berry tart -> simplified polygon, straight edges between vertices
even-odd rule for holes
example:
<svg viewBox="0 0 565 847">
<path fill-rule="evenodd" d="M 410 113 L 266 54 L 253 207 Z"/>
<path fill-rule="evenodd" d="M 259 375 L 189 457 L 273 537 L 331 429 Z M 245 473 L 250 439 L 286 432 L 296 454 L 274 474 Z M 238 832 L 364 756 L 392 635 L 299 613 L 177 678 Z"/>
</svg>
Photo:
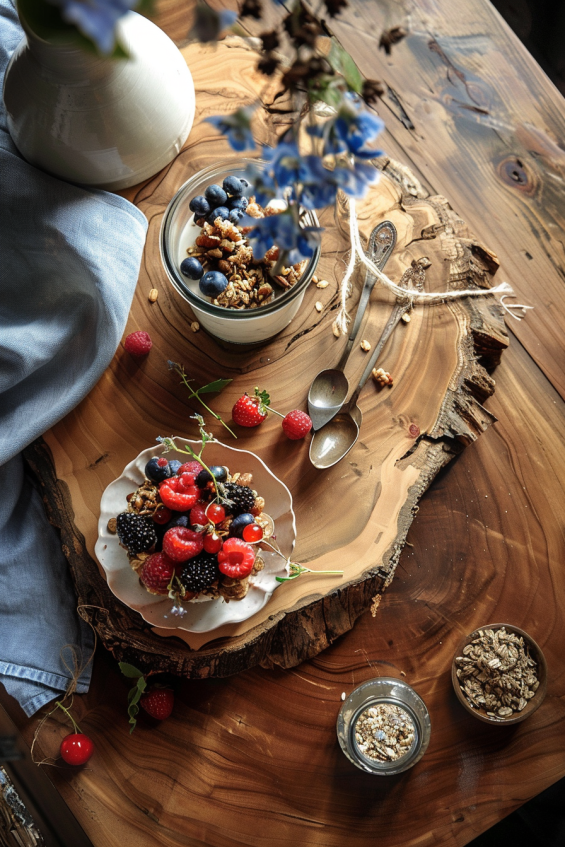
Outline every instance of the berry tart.
<svg viewBox="0 0 565 847">
<path fill-rule="evenodd" d="M 279 583 L 276 578 L 286 576 L 295 536 L 294 517 L 290 492 L 254 454 L 226 446 L 214 441 L 208 443 L 202 459 L 206 466 L 182 453 L 164 452 L 160 446 L 143 451 L 105 491 L 102 500 L 96 554 L 106 573 L 111 590 L 127 605 L 141 612 L 145 619 L 156 625 L 203 632 L 230 622 L 245 620 L 264 606 Z M 277 541 L 273 547 L 268 542 L 277 521 Z M 173 441 L 181 450 L 184 444 L 202 446 L 179 438 Z M 263 512 L 267 500 L 270 516 Z"/>
</svg>

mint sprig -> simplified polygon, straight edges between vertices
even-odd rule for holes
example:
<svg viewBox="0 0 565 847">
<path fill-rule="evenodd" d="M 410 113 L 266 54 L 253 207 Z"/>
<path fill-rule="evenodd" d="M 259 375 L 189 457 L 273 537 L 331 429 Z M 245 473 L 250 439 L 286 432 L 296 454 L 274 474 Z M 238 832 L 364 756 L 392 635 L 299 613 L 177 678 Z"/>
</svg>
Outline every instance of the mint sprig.
<svg viewBox="0 0 565 847">
<path fill-rule="evenodd" d="M 217 379 L 195 390 L 190 384 L 193 380 L 188 378 L 183 366 L 172 361 L 168 361 L 169 369 L 175 371 L 181 378 L 182 383 L 186 386 L 192 398 L 198 400 L 201 404 L 216 420 L 220 422 L 229 433 L 236 439 L 236 435 L 223 420 L 220 415 L 210 409 L 208 405 L 202 400 L 201 395 L 222 391 L 226 386 L 232 382 L 232 379 Z"/>
</svg>

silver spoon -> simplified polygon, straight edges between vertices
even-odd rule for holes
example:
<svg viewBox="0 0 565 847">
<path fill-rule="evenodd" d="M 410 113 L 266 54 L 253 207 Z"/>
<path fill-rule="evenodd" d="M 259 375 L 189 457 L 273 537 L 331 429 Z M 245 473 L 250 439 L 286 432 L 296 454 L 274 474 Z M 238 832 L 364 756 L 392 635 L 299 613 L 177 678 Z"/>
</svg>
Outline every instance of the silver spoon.
<svg viewBox="0 0 565 847">
<path fill-rule="evenodd" d="M 319 469 L 326 469 L 334 465 L 346 455 L 357 442 L 362 421 L 362 413 L 357 404 L 357 400 L 361 391 L 370 375 L 382 350 L 395 327 L 399 322 L 404 314 L 412 308 L 412 301 L 398 301 L 395 306 L 357 386 L 348 403 L 343 410 L 319 430 L 315 432 L 311 441 L 309 454 L 312 464 Z"/>
<path fill-rule="evenodd" d="M 308 409 L 314 430 L 318 430 L 333 418 L 341 408 L 349 392 L 349 384 L 344 372 L 350 353 L 377 278 L 367 271 L 353 326 L 340 360 L 335 368 L 321 371 L 313 381 L 308 394 Z M 396 228 L 392 222 L 384 221 L 374 228 L 369 239 L 366 254 L 382 271 L 396 244 Z"/>
</svg>

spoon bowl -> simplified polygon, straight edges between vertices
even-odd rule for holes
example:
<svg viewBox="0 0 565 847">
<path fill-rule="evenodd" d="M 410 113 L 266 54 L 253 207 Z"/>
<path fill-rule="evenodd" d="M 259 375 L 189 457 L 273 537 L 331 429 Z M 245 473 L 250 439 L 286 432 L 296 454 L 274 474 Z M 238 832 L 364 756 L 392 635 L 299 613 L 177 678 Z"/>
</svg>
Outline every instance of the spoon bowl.
<svg viewBox="0 0 565 847">
<path fill-rule="evenodd" d="M 319 430 L 314 432 L 310 445 L 309 455 L 313 466 L 319 469 L 326 469 L 331 467 L 343 458 L 353 447 L 358 440 L 362 418 L 362 413 L 356 404 L 351 410 L 338 414 Z"/>
</svg>

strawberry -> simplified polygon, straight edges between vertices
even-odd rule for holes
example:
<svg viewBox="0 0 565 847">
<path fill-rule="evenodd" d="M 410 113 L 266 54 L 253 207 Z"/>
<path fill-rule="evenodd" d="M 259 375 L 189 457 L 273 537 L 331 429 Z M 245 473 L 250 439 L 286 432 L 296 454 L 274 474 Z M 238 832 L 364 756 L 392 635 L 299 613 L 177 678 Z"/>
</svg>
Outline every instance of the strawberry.
<svg viewBox="0 0 565 847">
<path fill-rule="evenodd" d="M 128 335 L 124 342 L 124 347 L 131 355 L 138 356 L 143 356 L 148 354 L 152 346 L 152 341 L 148 333 L 143 331 L 138 331 Z"/>
<path fill-rule="evenodd" d="M 200 495 L 199 489 L 195 486 L 184 486 L 179 477 L 173 477 L 162 482 L 159 488 L 159 494 L 164 505 L 168 508 L 175 511 L 186 511 L 192 507 L 197 501 Z"/>
<path fill-rule="evenodd" d="M 254 427 L 259 425 L 266 419 L 270 400 L 269 395 L 264 391 L 260 392 L 256 386 L 255 391 L 255 396 L 251 397 L 246 393 L 236 401 L 232 409 L 232 416 L 234 423 L 244 427 Z"/>
<path fill-rule="evenodd" d="M 184 527 L 173 527 L 165 533 L 163 540 L 163 552 L 174 562 L 183 562 L 192 558 L 202 551 L 203 547 L 203 540 L 202 535 L 194 531 Z"/>
<path fill-rule="evenodd" d="M 142 708 L 153 718 L 159 720 L 163 720 L 169 717 L 172 711 L 174 703 L 174 693 L 171 689 L 159 688 L 152 688 L 141 696 L 139 701 Z"/>
<path fill-rule="evenodd" d="M 236 579 L 240 579 L 249 575 L 253 567 L 255 559 L 255 552 L 253 548 L 242 540 L 236 537 L 229 537 L 224 541 L 222 549 L 217 554 L 219 566 L 219 570 L 226 576 Z"/>
<path fill-rule="evenodd" d="M 174 562 L 164 553 L 155 553 L 148 557 L 143 566 L 140 576 L 141 581 L 151 593 L 160 594 L 168 594 L 168 586 L 174 573 Z"/>
<path fill-rule="evenodd" d="M 282 422 L 282 429 L 290 440 L 298 440 L 305 437 L 312 427 L 312 420 L 306 413 L 300 410 L 293 410 L 286 415 Z"/>
</svg>

